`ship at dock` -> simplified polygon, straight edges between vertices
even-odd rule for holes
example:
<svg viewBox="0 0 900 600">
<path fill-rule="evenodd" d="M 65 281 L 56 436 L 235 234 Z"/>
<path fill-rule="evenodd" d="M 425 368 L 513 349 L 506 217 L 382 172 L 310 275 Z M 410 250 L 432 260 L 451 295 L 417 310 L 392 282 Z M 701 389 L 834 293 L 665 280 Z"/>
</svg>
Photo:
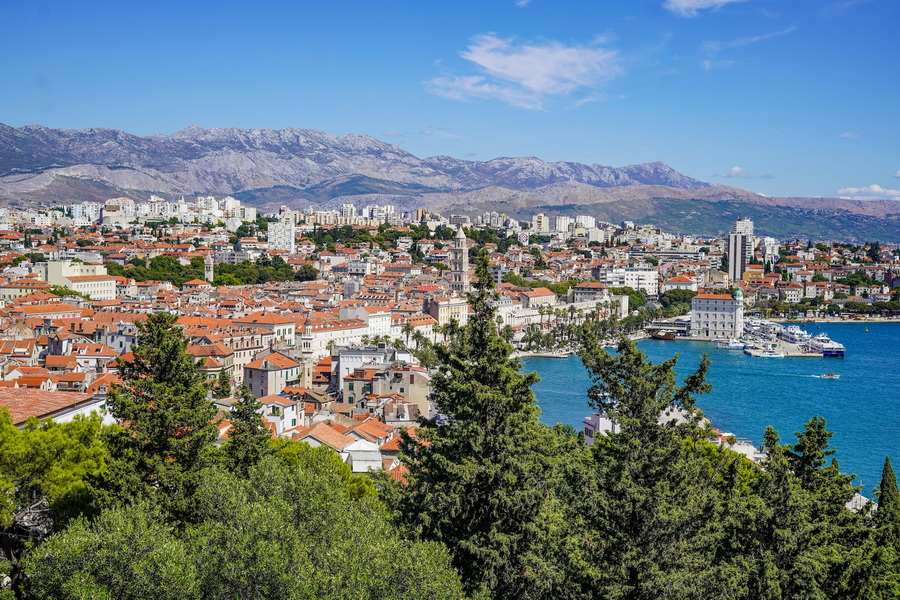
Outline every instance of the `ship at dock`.
<svg viewBox="0 0 900 600">
<path fill-rule="evenodd" d="M 845 354 L 845 347 L 841 343 L 831 340 L 827 334 L 823 332 L 815 336 L 810 337 L 805 343 L 805 346 L 810 352 L 820 354 L 824 357 L 836 357 L 843 358 Z"/>
</svg>

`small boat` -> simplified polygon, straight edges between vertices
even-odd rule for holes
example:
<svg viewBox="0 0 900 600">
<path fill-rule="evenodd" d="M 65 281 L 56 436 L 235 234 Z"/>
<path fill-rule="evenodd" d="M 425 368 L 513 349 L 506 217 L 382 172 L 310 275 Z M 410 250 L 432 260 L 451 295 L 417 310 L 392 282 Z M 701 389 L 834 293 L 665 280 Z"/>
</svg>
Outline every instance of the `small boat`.
<svg viewBox="0 0 900 600">
<path fill-rule="evenodd" d="M 651 332 L 651 338 L 659 340 L 674 340 L 677 333 L 673 330 L 655 330 Z"/>
<path fill-rule="evenodd" d="M 841 375 L 830 372 L 820 376 L 820 378 L 825 379 L 839 379 Z"/>
<path fill-rule="evenodd" d="M 743 342 L 733 338 L 728 338 L 730 339 L 716 340 L 716 346 L 718 349 L 733 350 L 743 350 L 747 345 Z"/>
<path fill-rule="evenodd" d="M 784 352 L 779 352 L 771 350 L 766 350 L 756 355 L 757 357 L 768 358 L 784 358 L 785 356 Z"/>
</svg>

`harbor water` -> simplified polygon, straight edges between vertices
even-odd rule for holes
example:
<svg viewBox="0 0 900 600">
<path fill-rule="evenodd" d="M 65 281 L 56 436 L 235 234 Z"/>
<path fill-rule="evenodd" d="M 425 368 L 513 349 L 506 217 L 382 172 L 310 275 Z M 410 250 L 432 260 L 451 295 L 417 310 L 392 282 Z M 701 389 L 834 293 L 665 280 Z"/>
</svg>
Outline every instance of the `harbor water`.
<svg viewBox="0 0 900 600">
<path fill-rule="evenodd" d="M 814 335 L 823 332 L 846 347 L 845 358 L 755 358 L 734 350 L 719 350 L 710 342 L 643 340 L 637 346 L 655 363 L 679 354 L 676 370 L 679 380 L 697 368 L 704 352 L 712 360 L 708 380 L 713 386 L 713 392 L 697 397 L 698 405 L 718 428 L 760 446 L 767 424 L 779 430 L 783 444 L 797 441 L 794 432 L 802 430 L 804 423 L 816 415 L 826 418 L 828 430 L 835 432 L 830 442 L 843 472 L 857 474 L 856 484 L 865 486 L 861 493 L 869 496 L 879 481 L 885 455 L 896 465 L 900 461 L 900 323 L 807 323 L 803 329 Z M 534 388 L 542 411 L 541 421 L 550 425 L 560 422 L 581 429 L 583 418 L 591 412 L 586 399 L 586 391 L 591 382 L 578 356 L 566 358 L 529 358 L 523 360 L 524 370 L 537 372 L 542 379 Z M 840 379 L 824 379 L 820 376 L 831 371 L 839 375 Z"/>
</svg>

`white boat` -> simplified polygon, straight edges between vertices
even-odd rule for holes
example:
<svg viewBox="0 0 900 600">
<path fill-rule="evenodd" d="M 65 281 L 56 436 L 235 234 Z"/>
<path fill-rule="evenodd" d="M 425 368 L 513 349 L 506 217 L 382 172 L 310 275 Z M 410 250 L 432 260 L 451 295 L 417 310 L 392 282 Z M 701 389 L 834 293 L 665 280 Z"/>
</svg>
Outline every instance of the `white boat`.
<svg viewBox="0 0 900 600">
<path fill-rule="evenodd" d="M 841 375 L 830 372 L 820 376 L 820 378 L 825 379 L 839 379 Z"/>
<path fill-rule="evenodd" d="M 785 356 L 784 352 L 779 352 L 771 350 L 766 350 L 756 355 L 757 357 L 768 358 L 784 358 Z"/>
<path fill-rule="evenodd" d="M 716 346 L 718 349 L 735 350 L 743 350 L 747 344 L 739 340 L 733 338 L 716 340 Z"/>
<path fill-rule="evenodd" d="M 811 352 L 819 353 L 826 357 L 839 357 L 843 358 L 845 353 L 845 347 L 841 344 L 830 339 L 827 334 L 823 332 L 809 339 L 806 344 Z"/>
<path fill-rule="evenodd" d="M 781 339 L 794 344 L 801 344 L 805 343 L 810 339 L 811 335 L 796 325 L 789 325 L 780 334 Z"/>
</svg>

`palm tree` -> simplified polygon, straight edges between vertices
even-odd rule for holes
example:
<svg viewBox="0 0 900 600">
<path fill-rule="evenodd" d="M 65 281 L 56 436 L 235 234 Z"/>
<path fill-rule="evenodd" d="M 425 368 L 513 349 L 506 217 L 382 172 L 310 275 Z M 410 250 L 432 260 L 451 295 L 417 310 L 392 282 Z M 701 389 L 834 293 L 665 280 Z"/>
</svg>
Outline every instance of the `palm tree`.
<svg viewBox="0 0 900 600">
<path fill-rule="evenodd" d="M 406 339 L 406 343 L 408 347 L 410 336 L 414 333 L 415 329 L 407 320 L 401 328 L 401 333 L 405 334 Z"/>
<path fill-rule="evenodd" d="M 419 329 L 413 328 L 414 330 L 412 334 L 413 341 L 415 342 L 415 349 L 419 350 L 421 344 L 426 343 L 427 339 L 424 333 Z"/>
</svg>

